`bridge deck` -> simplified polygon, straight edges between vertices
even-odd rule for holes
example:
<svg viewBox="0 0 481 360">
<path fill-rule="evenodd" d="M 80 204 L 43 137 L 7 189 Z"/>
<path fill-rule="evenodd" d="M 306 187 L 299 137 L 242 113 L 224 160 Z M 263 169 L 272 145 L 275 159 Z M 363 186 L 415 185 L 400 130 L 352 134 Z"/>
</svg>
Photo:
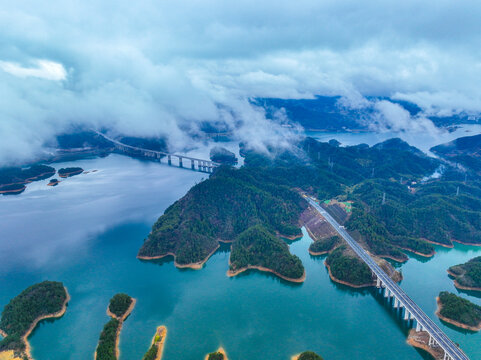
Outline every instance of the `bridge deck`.
<svg viewBox="0 0 481 360">
<path fill-rule="evenodd" d="M 319 212 L 333 227 L 342 237 L 355 252 L 369 267 L 376 276 L 392 293 L 405 308 L 415 319 L 422 328 L 429 333 L 439 346 L 442 347 L 446 354 L 453 359 L 458 360 L 470 360 L 462 350 L 456 346 L 453 342 L 420 308 L 404 291 L 401 287 L 390 278 L 377 264 L 372 258 L 347 232 L 343 227 L 341 227 L 331 215 L 311 198 L 307 198 L 309 204 Z"/>
</svg>

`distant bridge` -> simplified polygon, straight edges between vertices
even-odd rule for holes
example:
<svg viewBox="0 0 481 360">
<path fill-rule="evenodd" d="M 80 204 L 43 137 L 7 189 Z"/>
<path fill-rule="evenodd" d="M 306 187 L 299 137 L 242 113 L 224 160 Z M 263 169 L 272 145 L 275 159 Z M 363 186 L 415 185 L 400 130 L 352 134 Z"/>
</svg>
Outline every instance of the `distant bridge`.
<svg viewBox="0 0 481 360">
<path fill-rule="evenodd" d="M 208 173 L 214 172 L 215 168 L 219 167 L 221 164 L 210 160 L 200 159 L 183 155 L 151 150 L 133 146 L 122 143 L 100 132 L 96 131 L 96 133 L 112 143 L 118 151 L 131 156 L 149 158 L 147 159 L 157 160 L 162 163 L 162 158 L 167 158 L 167 165 L 177 165 L 178 167 Z M 184 167 L 186 161 L 190 161 L 190 166 Z"/>
<path fill-rule="evenodd" d="M 404 290 L 385 273 L 370 256 L 348 233 L 328 212 L 316 203 L 312 198 L 305 196 L 310 205 L 322 215 L 342 237 L 354 251 L 368 266 L 376 277 L 376 284 L 377 288 L 385 289 L 383 294 L 387 298 L 393 298 L 393 307 L 397 309 L 400 308 L 402 313 L 404 307 L 404 320 L 408 321 L 412 319 L 416 321 L 416 331 L 426 331 L 429 335 L 429 341 L 428 345 L 433 348 L 440 347 L 444 350 L 444 360 L 469 360 L 466 354 L 457 346 L 453 342 L 421 309 L 404 291 Z"/>
</svg>

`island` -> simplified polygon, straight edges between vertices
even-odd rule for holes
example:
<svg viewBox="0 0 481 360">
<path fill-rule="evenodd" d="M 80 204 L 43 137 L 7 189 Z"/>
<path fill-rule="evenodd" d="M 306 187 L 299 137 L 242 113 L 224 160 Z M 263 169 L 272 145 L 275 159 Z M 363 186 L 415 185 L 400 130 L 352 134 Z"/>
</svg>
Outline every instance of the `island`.
<svg viewBox="0 0 481 360">
<path fill-rule="evenodd" d="M 149 349 L 142 359 L 143 360 L 159 360 L 162 358 L 164 345 L 165 343 L 165 339 L 167 335 L 167 328 L 164 326 L 159 326 L 157 329 L 152 341 L 151 347 Z"/>
<path fill-rule="evenodd" d="M 84 170 L 82 168 L 78 167 L 69 167 L 67 168 L 62 168 L 58 170 L 58 174 L 61 178 L 65 178 L 70 177 L 81 174 Z"/>
<path fill-rule="evenodd" d="M 28 342 L 28 338 L 38 323 L 44 319 L 57 318 L 61 317 L 65 313 L 70 297 L 67 290 L 61 282 L 45 281 L 40 283 L 32 285 L 23 291 L 6 305 L 2 313 L 0 321 L 0 333 L 4 338 L 0 343 L 0 355 L 8 359 L 18 358 L 31 360 L 30 346 Z"/>
<path fill-rule="evenodd" d="M 234 276 L 249 269 L 255 269 L 270 272 L 285 280 L 295 282 L 302 282 L 305 278 L 305 271 L 301 261 L 297 256 L 290 254 L 288 245 L 285 242 L 274 235 L 261 225 L 257 225 L 246 230 L 238 236 L 237 240 L 233 243 L 230 258 L 228 276 Z"/>
<path fill-rule="evenodd" d="M 216 352 L 210 353 L 207 355 L 206 355 L 204 360 L 229 360 L 225 351 L 221 346 Z"/>
<path fill-rule="evenodd" d="M 454 283 L 455 287 L 459 289 L 477 291 L 481 291 L 481 256 L 479 256 L 474 258 L 463 264 L 453 266 L 448 269 L 448 273 L 455 278 Z"/>
<path fill-rule="evenodd" d="M 310 351 L 306 351 L 298 355 L 291 357 L 291 360 L 323 360 L 323 358 L 314 352 Z"/>
<path fill-rule="evenodd" d="M 55 179 L 51 179 L 47 185 L 50 186 L 57 186 L 60 182 L 59 180 L 54 178 Z"/>
<path fill-rule="evenodd" d="M 473 331 L 477 331 L 481 330 L 481 307 L 467 300 L 452 293 L 445 291 L 440 293 L 436 300 L 437 300 L 438 307 L 435 314 L 442 320 L 458 327 Z"/>
<path fill-rule="evenodd" d="M 45 165 L 37 164 L 26 168 L 18 167 L 10 167 L 0 168 L 0 194 L 9 195 L 16 195 L 21 193 L 26 189 L 26 185 L 31 182 L 46 179 L 54 175 L 56 172 L 55 168 Z"/>
<path fill-rule="evenodd" d="M 100 335 L 94 358 L 97 360 L 114 360 L 118 359 L 120 353 L 119 346 L 119 338 L 123 323 L 130 314 L 135 306 L 136 300 L 126 294 L 120 293 L 115 295 L 110 301 L 107 309 L 107 313 L 112 319 L 106 323 Z"/>
</svg>

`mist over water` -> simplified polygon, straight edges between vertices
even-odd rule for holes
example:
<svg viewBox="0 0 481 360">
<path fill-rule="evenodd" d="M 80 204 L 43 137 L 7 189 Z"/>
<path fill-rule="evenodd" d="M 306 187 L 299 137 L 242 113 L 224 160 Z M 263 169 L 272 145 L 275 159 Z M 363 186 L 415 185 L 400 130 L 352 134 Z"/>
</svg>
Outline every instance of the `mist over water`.
<svg viewBox="0 0 481 360">
<path fill-rule="evenodd" d="M 169 328 L 164 355 L 165 360 L 199 360 L 222 344 L 232 360 L 288 359 L 292 355 L 308 349 L 318 352 L 326 359 L 408 359 L 423 358 L 416 350 L 406 344 L 407 327 L 374 290 L 355 290 L 333 283 L 329 278 L 322 258 L 313 258 L 306 252 L 311 241 L 305 232 L 302 239 L 291 244 L 291 251 L 300 257 L 306 268 L 307 278 L 304 284 L 290 284 L 272 275 L 252 271 L 233 278 L 227 278 L 229 247 L 224 245 L 200 271 L 176 269 L 170 259 L 154 262 L 140 262 L 135 256 L 155 220 L 171 204 L 186 193 L 190 187 L 208 175 L 117 155 L 54 165 L 58 168 L 71 165 L 80 166 L 86 170 L 99 170 L 67 179 L 54 188 L 46 186 L 47 180 L 30 184 L 22 195 L 0 198 L 0 308 L 29 285 L 46 279 L 63 281 L 72 296 L 67 312 L 62 319 L 41 323 L 30 338 L 36 360 L 84 360 L 92 357 L 101 330 L 108 318 L 105 312 L 110 297 L 118 292 L 125 292 L 137 299 L 137 306 L 124 325 L 120 339 L 121 359 L 140 359 L 147 349 L 157 326 L 163 324 Z M 440 290 L 448 290 L 457 293 L 446 272 L 447 268 L 481 254 L 481 248 L 457 245 L 454 249 L 436 248 L 437 253 L 433 259 L 412 258 L 400 267 L 404 277 L 402 285 L 407 292 L 473 360 L 481 359 L 481 334 L 461 332 L 439 322 L 434 314 L 436 297 Z M 481 298 L 461 293 L 477 304 L 481 304 Z"/>
</svg>

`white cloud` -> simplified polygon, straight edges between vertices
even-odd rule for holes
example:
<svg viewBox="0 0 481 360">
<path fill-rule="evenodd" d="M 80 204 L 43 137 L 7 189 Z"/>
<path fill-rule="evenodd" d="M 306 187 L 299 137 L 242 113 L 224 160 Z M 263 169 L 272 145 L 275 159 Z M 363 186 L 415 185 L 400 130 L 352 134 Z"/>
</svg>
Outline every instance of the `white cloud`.
<svg viewBox="0 0 481 360">
<path fill-rule="evenodd" d="M 432 126 L 424 117 L 410 118 L 394 104 L 371 104 L 364 97 L 368 95 L 394 96 L 416 102 L 429 113 L 446 114 L 462 111 L 481 112 L 480 64 L 481 34 L 481 4 L 467 0 L 387 1 L 325 0 L 300 0 L 292 2 L 242 0 L 234 2 L 218 0 L 140 1 L 134 6 L 127 0 L 85 1 L 79 2 L 52 0 L 48 4 L 27 0 L 23 1 L 2 1 L 0 16 L 0 125 L 0 163 L 25 159 L 36 153 L 44 141 L 75 124 L 110 127 L 136 135 L 167 135 L 173 147 L 181 147 L 188 141 L 184 129 L 195 131 L 204 120 L 224 122 L 227 127 L 238 128 L 237 136 L 263 148 L 267 142 L 285 144 L 286 130 L 265 119 L 263 112 L 249 103 L 251 97 L 312 98 L 315 94 L 345 96 L 347 103 L 356 108 L 370 107 L 378 115 L 374 120 L 379 127 L 394 128 L 413 127 L 422 132 Z"/>
<path fill-rule="evenodd" d="M 13 62 L 4 61 L 0 61 L 0 68 L 4 71 L 8 73 L 21 78 L 30 77 L 34 77 L 44 79 L 57 81 L 66 79 L 67 73 L 65 69 L 62 64 L 56 62 L 45 60 L 35 60 L 33 63 L 37 65 L 34 67 L 24 67 L 17 63 Z"/>
</svg>

